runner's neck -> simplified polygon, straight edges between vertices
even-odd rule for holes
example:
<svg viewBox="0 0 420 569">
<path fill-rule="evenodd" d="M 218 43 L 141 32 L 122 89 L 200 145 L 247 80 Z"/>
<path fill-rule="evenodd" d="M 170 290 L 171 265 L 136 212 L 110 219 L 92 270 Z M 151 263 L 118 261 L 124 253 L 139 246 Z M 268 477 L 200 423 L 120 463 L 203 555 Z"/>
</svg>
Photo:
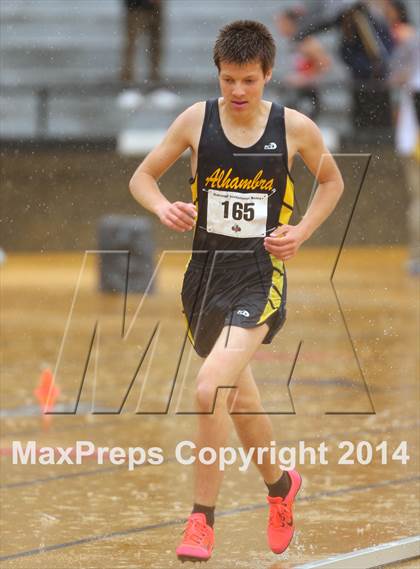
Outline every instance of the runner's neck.
<svg viewBox="0 0 420 569">
<path fill-rule="evenodd" d="M 261 128 L 261 126 L 266 124 L 270 111 L 271 104 L 267 101 L 261 100 L 256 108 L 250 108 L 249 111 L 240 115 L 230 112 L 222 97 L 219 102 L 219 107 L 221 119 L 226 126 L 236 129 L 244 129 L 248 131 Z"/>
</svg>

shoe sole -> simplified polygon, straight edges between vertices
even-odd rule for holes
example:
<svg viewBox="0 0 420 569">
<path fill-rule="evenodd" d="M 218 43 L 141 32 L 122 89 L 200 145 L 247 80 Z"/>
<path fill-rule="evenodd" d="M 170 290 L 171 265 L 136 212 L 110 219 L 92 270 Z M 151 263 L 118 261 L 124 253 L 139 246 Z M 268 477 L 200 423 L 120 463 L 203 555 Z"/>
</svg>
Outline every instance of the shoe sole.
<svg viewBox="0 0 420 569">
<path fill-rule="evenodd" d="M 206 562 L 211 558 L 202 558 L 187 556 L 182 555 L 178 555 L 178 561 L 179 559 L 182 563 L 186 562 L 199 563 Z"/>
</svg>

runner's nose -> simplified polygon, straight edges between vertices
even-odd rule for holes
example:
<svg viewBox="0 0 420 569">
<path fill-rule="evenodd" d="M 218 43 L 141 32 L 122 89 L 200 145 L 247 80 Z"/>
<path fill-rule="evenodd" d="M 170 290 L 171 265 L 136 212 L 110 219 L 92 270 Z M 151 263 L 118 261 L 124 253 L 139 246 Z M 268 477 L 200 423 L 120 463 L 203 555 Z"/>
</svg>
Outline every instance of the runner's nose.
<svg viewBox="0 0 420 569">
<path fill-rule="evenodd" d="M 243 97 L 245 93 L 243 87 L 239 84 L 235 84 L 233 88 L 232 94 L 234 98 L 240 99 Z"/>
</svg>

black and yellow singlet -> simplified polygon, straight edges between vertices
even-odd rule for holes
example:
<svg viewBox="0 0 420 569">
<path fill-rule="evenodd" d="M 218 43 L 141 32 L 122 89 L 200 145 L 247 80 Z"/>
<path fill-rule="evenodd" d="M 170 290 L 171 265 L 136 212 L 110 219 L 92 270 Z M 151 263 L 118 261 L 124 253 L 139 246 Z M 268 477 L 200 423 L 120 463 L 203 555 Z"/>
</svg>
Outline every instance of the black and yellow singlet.
<svg viewBox="0 0 420 569">
<path fill-rule="evenodd" d="M 193 244 L 193 251 L 231 251 L 253 250 L 257 256 L 268 256 L 263 246 L 263 238 L 279 225 L 287 223 L 292 213 L 294 202 L 293 184 L 288 169 L 288 159 L 285 130 L 284 107 L 272 102 L 265 130 L 259 140 L 252 146 L 245 148 L 236 146 L 229 141 L 223 130 L 220 118 L 218 99 L 206 101 L 206 108 L 198 150 L 196 175 L 191 185 L 193 200 L 198 209 L 198 218 Z M 229 255 L 224 255 L 225 260 L 229 261 Z"/>
<path fill-rule="evenodd" d="M 192 255 L 183 281 L 182 298 L 184 312 L 187 319 L 189 338 L 198 354 L 204 357 L 208 355 L 224 326 L 236 326 L 247 328 L 268 324 L 268 331 L 262 343 L 269 343 L 285 322 L 286 278 L 284 263 L 268 253 L 263 244 L 265 237 L 281 224 L 288 223 L 294 204 L 293 184 L 289 172 L 283 107 L 272 103 L 264 133 L 255 144 L 246 148 L 236 146 L 227 139 L 221 124 L 218 99 L 207 101 L 198 151 L 197 175 L 191 182 L 193 201 L 198 208 Z"/>
</svg>

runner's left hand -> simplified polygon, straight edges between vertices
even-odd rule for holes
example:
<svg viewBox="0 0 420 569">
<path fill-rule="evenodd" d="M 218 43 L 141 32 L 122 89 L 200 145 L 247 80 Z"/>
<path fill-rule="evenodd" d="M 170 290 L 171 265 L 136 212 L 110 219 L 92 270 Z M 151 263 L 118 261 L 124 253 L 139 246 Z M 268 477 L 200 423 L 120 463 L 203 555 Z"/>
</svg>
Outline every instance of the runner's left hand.
<svg viewBox="0 0 420 569">
<path fill-rule="evenodd" d="M 306 238 L 302 229 L 298 226 L 294 226 L 285 224 L 275 229 L 269 236 L 264 239 L 264 246 L 267 251 L 277 258 L 285 262 L 295 256 L 299 248 Z"/>
</svg>

